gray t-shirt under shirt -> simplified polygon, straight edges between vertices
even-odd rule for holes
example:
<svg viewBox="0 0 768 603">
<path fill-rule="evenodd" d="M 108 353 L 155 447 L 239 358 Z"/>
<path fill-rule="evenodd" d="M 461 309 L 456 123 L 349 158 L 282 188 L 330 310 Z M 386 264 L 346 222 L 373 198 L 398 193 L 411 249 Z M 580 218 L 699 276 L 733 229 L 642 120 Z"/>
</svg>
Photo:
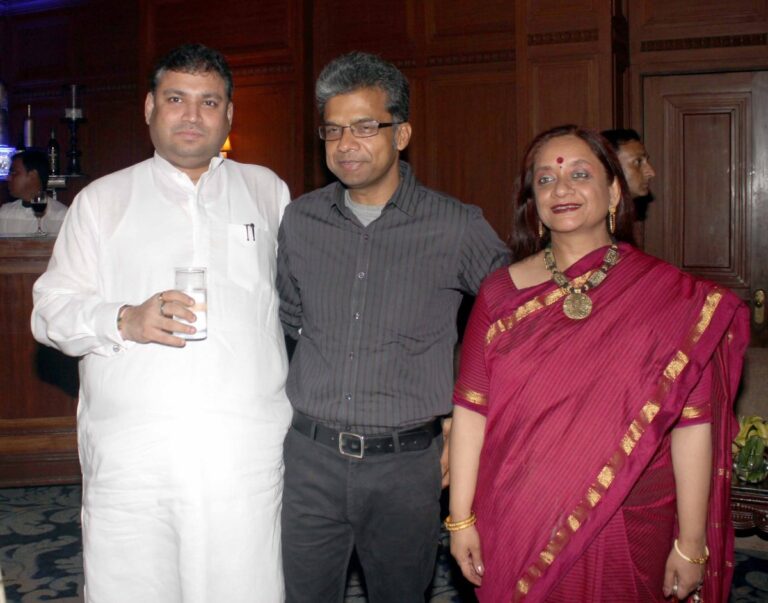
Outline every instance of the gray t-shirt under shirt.
<svg viewBox="0 0 768 603">
<path fill-rule="evenodd" d="M 366 227 L 380 216 L 385 205 L 371 205 L 361 204 L 354 201 L 352 199 L 348 189 L 345 189 L 344 194 L 345 204 L 352 212 L 362 225 Z"/>
</svg>

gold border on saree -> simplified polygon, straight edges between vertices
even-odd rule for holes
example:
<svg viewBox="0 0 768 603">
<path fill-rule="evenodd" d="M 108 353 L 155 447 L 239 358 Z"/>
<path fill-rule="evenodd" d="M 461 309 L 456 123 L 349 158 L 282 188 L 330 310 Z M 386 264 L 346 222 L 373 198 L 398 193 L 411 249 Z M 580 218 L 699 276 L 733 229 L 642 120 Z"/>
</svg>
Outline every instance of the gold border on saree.
<svg viewBox="0 0 768 603">
<path fill-rule="evenodd" d="M 652 399 L 646 402 L 632 421 L 609 460 L 598 473 L 594 481 L 575 508 L 568 514 L 564 523 L 556 529 L 555 534 L 537 558 L 523 573 L 517 582 L 514 601 L 523 601 L 532 587 L 545 573 L 594 509 L 602 500 L 612 485 L 615 477 L 633 451 L 662 407 L 657 400 L 662 400 L 688 363 L 690 352 L 709 326 L 723 295 L 719 288 L 715 288 L 707 296 L 695 325 L 690 331 L 682 347 L 673 357 L 663 372 Z"/>
</svg>

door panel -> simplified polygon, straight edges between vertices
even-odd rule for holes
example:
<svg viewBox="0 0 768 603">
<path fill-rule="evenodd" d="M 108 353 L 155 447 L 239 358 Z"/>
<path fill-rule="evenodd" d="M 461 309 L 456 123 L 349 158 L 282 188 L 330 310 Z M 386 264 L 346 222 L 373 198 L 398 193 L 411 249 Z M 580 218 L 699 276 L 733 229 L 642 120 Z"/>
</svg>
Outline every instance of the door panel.
<svg viewBox="0 0 768 603">
<path fill-rule="evenodd" d="M 658 174 L 652 185 L 655 197 L 649 208 L 644 235 L 646 251 L 693 273 L 728 287 L 753 306 L 753 317 L 758 316 L 752 301 L 756 291 L 768 289 L 768 163 L 768 71 L 707 74 L 644 77 L 644 140 Z M 753 346 L 765 346 L 768 339 L 766 324 L 753 320 Z"/>
</svg>

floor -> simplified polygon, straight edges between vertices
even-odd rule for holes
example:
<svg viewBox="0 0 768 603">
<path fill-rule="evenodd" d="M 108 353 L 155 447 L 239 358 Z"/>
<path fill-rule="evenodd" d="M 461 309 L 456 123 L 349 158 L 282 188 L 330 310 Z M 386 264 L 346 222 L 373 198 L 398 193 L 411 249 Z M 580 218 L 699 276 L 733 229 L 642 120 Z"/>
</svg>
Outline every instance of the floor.
<svg viewBox="0 0 768 603">
<path fill-rule="evenodd" d="M 83 585 L 79 514 L 81 490 L 79 486 L 53 486 L 45 487 L 0 489 L 0 568 L 3 574 L 8 603 L 33 603 L 56 600 L 60 603 L 81 603 Z M 737 564 L 730 603 L 768 603 L 768 551 L 737 550 L 736 559 Z M 443 534 L 436 571 L 429 598 L 430 603 L 471 603 L 475 600 L 470 587 L 462 580 L 450 557 L 447 534 Z M 350 573 L 345 603 L 364 603 L 366 599 L 360 572 L 353 568 Z"/>
</svg>

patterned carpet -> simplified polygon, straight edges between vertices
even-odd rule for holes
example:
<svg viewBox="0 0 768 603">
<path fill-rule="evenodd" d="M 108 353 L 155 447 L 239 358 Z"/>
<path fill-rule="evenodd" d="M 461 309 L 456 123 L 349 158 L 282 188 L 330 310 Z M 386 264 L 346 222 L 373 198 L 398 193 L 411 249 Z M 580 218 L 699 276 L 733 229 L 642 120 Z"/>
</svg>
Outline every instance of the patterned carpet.
<svg viewBox="0 0 768 603">
<path fill-rule="evenodd" d="M 34 603 L 52 601 L 63 603 L 78 603 L 82 601 L 83 578 L 82 573 L 82 553 L 80 540 L 79 511 L 81 490 L 79 486 L 54 486 L 48 487 L 0 489 L 0 567 L 3 573 L 8 603 Z M 736 551 L 737 568 L 731 595 L 731 603 L 768 603 L 768 553 Z M 471 590 L 461 578 L 451 561 L 447 546 L 448 534 L 444 532 L 436 570 L 431 590 L 430 603 L 469 603 L 475 601 Z M 349 579 L 345 603 L 362 603 L 366 601 L 360 572 L 353 567 Z"/>
</svg>

